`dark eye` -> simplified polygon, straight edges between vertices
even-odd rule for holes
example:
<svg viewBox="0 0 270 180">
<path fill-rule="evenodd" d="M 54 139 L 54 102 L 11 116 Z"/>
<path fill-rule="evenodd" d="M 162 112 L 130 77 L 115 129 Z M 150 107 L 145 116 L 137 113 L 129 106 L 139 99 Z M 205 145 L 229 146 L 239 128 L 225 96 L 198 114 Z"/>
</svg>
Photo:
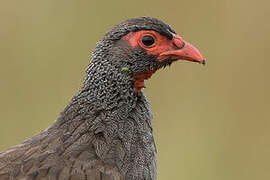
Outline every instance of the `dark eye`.
<svg viewBox="0 0 270 180">
<path fill-rule="evenodd" d="M 154 44 L 155 42 L 154 38 L 152 36 L 148 35 L 144 36 L 141 38 L 141 40 L 144 45 L 149 47 L 150 46 Z"/>
</svg>

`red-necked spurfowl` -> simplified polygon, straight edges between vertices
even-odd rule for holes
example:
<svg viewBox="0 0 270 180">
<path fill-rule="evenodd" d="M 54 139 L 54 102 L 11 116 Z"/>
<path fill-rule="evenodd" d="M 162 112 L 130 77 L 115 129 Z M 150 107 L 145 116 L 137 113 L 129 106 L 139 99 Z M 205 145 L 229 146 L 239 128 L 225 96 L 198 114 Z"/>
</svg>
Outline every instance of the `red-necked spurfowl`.
<svg viewBox="0 0 270 180">
<path fill-rule="evenodd" d="M 149 78 L 159 69 L 179 60 L 186 60 L 204 64 L 205 60 L 197 49 L 179 36 L 166 24 L 154 18 L 148 17 L 141 17 L 126 20 L 112 28 L 97 44 L 92 53 L 90 62 L 87 68 L 83 86 L 52 125 L 40 133 L 26 140 L 20 144 L 0 153 L 0 180 L 7 180 L 48 180 L 155 180 L 157 172 L 156 167 L 156 151 L 152 131 L 152 115 L 150 111 L 148 102 L 142 90 L 144 86 L 144 80 Z"/>
</svg>

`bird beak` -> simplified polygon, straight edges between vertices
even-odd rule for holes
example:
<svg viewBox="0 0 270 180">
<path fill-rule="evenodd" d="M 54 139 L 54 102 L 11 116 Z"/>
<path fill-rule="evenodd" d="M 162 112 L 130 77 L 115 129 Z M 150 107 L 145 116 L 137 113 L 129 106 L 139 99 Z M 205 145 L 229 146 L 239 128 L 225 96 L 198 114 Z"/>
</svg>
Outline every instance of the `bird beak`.
<svg viewBox="0 0 270 180">
<path fill-rule="evenodd" d="M 183 40 L 182 39 L 181 37 L 175 34 L 173 35 L 172 44 L 168 51 L 166 51 L 162 53 L 158 56 L 158 60 L 164 59 L 169 57 L 173 60 L 186 60 L 200 63 L 201 64 L 205 65 L 205 60 L 201 54 L 198 49 L 189 43 Z"/>
</svg>

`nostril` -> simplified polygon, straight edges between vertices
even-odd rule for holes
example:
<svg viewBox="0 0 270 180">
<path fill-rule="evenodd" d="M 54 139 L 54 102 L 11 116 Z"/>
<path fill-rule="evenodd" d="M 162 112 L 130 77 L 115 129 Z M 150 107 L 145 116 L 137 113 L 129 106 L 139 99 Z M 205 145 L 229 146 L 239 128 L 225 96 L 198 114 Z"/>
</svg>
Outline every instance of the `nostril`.
<svg viewBox="0 0 270 180">
<path fill-rule="evenodd" d="M 185 42 L 183 40 L 181 49 L 185 47 Z"/>
</svg>

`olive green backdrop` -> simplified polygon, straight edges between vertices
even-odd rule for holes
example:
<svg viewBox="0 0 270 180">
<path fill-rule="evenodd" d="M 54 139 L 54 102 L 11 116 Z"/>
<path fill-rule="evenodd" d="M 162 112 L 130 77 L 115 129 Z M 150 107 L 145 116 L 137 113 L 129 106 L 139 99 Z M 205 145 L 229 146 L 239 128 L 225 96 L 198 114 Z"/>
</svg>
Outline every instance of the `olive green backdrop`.
<svg viewBox="0 0 270 180">
<path fill-rule="evenodd" d="M 147 82 L 145 92 L 151 104 L 151 108 L 154 115 L 154 133 L 158 150 L 158 180 L 184 179 L 189 180 L 270 180 L 270 117 L 269 113 L 270 103 L 270 61 L 269 57 L 270 49 L 270 1 L 232 0 L 220 1 L 216 0 L 190 1 L 129 1 L 51 0 L 41 1 L 27 0 L 5 1 L 1 0 L 0 11 L 0 151 L 14 145 L 46 128 L 53 122 L 82 84 L 84 73 L 89 61 L 89 55 L 95 44 L 112 26 L 128 18 L 146 15 L 156 17 L 170 24 L 174 30 L 199 49 L 207 60 L 207 65 L 203 66 L 189 62 L 178 62 L 169 68 L 159 71 Z"/>
</svg>

